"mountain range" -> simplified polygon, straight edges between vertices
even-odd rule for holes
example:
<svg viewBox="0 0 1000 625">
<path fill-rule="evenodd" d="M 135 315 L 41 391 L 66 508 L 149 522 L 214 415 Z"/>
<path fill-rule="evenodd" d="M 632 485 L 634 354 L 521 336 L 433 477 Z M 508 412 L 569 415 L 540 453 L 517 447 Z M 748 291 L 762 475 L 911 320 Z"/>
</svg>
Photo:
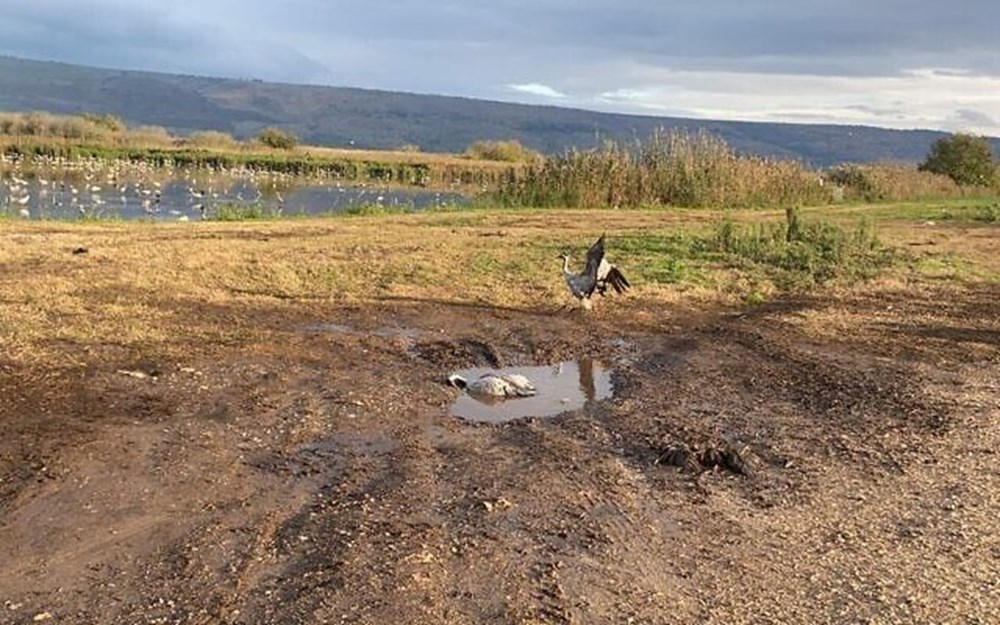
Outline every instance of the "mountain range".
<svg viewBox="0 0 1000 625">
<path fill-rule="evenodd" d="M 0 111 L 43 111 L 60 114 L 96 113 L 117 115 L 131 125 L 154 125 L 182 135 L 197 130 L 219 130 L 243 139 L 271 126 L 292 132 L 305 143 L 328 146 L 385 149 L 414 145 L 427 152 L 461 152 L 477 140 L 517 140 L 526 146 L 550 154 L 571 147 L 586 149 L 606 140 L 627 141 L 646 138 L 658 127 L 693 130 L 704 129 L 721 137 L 740 153 L 799 160 L 815 167 L 847 162 L 920 162 L 934 141 L 947 133 L 928 130 L 897 130 L 864 126 L 723 121 L 606 113 L 575 109 L 343 87 L 316 86 L 90 67 L 0 56 Z M 995 149 L 1000 148 L 1000 140 L 993 139 Z"/>
</svg>

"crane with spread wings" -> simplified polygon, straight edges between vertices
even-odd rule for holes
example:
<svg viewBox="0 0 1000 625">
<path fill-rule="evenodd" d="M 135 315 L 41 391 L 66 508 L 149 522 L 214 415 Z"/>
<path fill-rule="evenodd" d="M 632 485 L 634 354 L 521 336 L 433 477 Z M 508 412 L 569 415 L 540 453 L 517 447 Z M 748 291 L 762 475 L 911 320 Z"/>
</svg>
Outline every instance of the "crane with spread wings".
<svg viewBox="0 0 1000 625">
<path fill-rule="evenodd" d="M 570 291 L 581 303 L 584 308 L 589 310 L 592 305 L 591 299 L 594 292 L 605 295 L 609 287 L 617 293 L 621 294 L 628 290 L 631 285 L 617 266 L 606 259 L 605 254 L 605 238 L 603 234 L 590 248 L 587 253 L 585 266 L 582 272 L 578 274 L 572 273 L 569 268 L 570 255 L 566 254 L 562 255 L 563 265 L 562 273 Z"/>
</svg>

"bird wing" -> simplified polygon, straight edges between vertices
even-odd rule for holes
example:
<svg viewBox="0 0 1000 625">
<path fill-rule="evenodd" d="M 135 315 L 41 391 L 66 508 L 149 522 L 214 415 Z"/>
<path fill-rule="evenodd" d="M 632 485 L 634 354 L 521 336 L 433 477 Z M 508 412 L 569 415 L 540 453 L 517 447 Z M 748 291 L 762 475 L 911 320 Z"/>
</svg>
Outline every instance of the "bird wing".
<svg viewBox="0 0 1000 625">
<path fill-rule="evenodd" d="M 604 258 L 604 234 L 590 247 L 587 253 L 585 269 L 582 275 L 590 276 L 595 283 L 598 278 L 598 274 L 601 263 Z"/>
<path fill-rule="evenodd" d="M 630 288 L 630 284 L 624 275 L 617 266 L 611 265 L 606 277 L 606 282 L 610 284 L 615 291 L 620 294 L 623 293 Z"/>
</svg>

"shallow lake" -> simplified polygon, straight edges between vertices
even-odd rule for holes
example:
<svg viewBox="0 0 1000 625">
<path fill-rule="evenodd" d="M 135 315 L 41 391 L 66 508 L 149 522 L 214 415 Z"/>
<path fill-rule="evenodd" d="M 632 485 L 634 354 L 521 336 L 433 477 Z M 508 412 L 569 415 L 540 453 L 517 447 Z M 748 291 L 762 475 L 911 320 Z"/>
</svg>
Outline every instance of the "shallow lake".
<svg viewBox="0 0 1000 625">
<path fill-rule="evenodd" d="M 0 215 L 36 219 L 70 219 L 85 218 L 175 220 L 215 219 L 225 212 L 275 216 L 315 215 L 342 212 L 356 207 L 369 206 L 418 210 L 436 207 L 465 205 L 470 201 L 468 196 L 458 193 L 405 188 L 390 188 L 332 183 L 286 183 L 279 187 L 241 179 L 199 184 L 197 179 L 181 178 L 126 182 L 99 180 L 94 181 L 22 176 L 6 171 L 0 178 Z"/>
</svg>

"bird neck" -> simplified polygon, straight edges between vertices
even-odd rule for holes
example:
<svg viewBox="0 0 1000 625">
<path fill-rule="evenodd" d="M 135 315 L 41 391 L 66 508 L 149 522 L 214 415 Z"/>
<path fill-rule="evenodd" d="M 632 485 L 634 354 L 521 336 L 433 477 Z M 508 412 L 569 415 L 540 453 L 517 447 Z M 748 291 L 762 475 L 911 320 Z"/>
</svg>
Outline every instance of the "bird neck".
<svg viewBox="0 0 1000 625">
<path fill-rule="evenodd" d="M 562 271 L 565 273 L 569 273 L 569 256 L 564 254 L 563 259 L 563 266 Z"/>
</svg>

